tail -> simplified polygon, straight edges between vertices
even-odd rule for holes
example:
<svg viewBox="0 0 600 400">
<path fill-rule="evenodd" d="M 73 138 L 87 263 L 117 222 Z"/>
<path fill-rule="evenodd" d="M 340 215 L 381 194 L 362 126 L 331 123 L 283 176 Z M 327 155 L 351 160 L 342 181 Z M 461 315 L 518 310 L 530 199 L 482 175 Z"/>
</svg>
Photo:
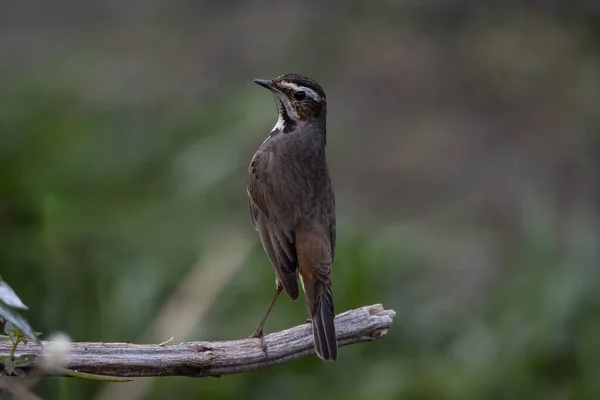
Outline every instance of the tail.
<svg viewBox="0 0 600 400">
<path fill-rule="evenodd" d="M 334 312 L 332 292 L 330 287 L 327 287 L 318 297 L 316 304 L 312 307 L 311 314 L 315 350 L 317 355 L 324 361 L 335 361 L 337 358 L 337 343 L 334 319 Z"/>
</svg>

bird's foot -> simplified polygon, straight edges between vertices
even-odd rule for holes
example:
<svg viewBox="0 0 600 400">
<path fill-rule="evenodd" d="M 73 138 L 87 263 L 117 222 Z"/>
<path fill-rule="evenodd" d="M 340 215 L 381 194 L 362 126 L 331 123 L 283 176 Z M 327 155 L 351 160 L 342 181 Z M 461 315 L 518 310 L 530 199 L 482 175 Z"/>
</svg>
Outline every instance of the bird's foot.
<svg viewBox="0 0 600 400">
<path fill-rule="evenodd" d="M 248 337 L 250 338 L 261 339 L 264 337 L 264 333 L 262 329 L 263 328 L 258 328 L 253 334 Z"/>
<path fill-rule="evenodd" d="M 257 329 L 253 334 L 249 336 L 249 338 L 254 339 L 259 339 L 260 341 L 260 345 L 261 349 L 265 355 L 266 358 L 268 358 L 268 354 L 266 344 L 264 340 L 264 333 L 262 329 Z"/>
</svg>

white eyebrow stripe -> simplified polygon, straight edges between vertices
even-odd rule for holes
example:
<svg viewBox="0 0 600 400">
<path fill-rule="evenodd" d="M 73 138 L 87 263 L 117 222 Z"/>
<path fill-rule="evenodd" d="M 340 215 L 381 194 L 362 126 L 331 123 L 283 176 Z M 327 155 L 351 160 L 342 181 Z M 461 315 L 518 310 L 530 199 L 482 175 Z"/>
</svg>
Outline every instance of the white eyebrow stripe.
<svg viewBox="0 0 600 400">
<path fill-rule="evenodd" d="M 304 90 L 309 96 L 318 101 L 319 100 L 321 99 L 321 96 L 317 94 L 314 90 L 311 89 L 306 87 L 302 87 L 301 90 Z"/>
<path fill-rule="evenodd" d="M 281 81 L 280 83 L 279 81 L 279 86 L 290 89 L 296 91 L 301 90 L 299 86 L 294 83 L 285 81 Z"/>
<path fill-rule="evenodd" d="M 312 89 L 307 87 L 296 85 L 295 83 L 283 81 L 278 84 L 282 87 L 290 89 L 294 91 L 304 91 L 312 98 L 318 101 L 321 100 L 321 96 Z"/>
</svg>

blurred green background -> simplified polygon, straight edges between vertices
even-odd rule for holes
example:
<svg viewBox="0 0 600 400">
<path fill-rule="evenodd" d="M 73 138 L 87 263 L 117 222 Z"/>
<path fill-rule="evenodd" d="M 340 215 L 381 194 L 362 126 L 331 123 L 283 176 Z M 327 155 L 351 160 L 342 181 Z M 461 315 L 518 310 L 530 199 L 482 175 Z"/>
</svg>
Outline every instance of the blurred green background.
<svg viewBox="0 0 600 400">
<path fill-rule="evenodd" d="M 274 274 L 250 224 L 245 188 L 246 165 L 277 119 L 272 97 L 251 81 L 296 71 L 317 79 L 329 94 L 328 155 L 338 203 L 338 244 L 333 275 L 336 312 L 378 302 L 398 312 L 391 331 L 380 341 L 341 348 L 338 363 L 321 363 L 315 356 L 260 371 L 215 379 L 166 378 L 142 379 L 130 384 L 99 384 L 72 379 L 46 379 L 31 388 L 45 399 L 356 399 L 600 399 L 600 244 L 598 220 L 600 203 L 600 7 L 596 1 L 488 1 L 366 2 L 270 1 L 37 1 L 4 3 L 0 19 L 0 273 L 30 308 L 26 316 L 38 332 L 66 331 L 75 341 L 122 341 L 158 343 L 175 336 L 175 341 L 233 339 L 251 335 L 274 291 Z M 305 306 L 281 296 L 266 327 L 269 332 L 304 322 Z"/>
</svg>

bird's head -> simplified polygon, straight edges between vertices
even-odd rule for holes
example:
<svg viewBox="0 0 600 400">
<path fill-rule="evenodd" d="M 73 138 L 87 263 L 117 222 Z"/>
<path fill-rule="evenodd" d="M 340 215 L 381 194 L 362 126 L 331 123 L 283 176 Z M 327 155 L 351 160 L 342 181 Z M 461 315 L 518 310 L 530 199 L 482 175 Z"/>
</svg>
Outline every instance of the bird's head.
<svg viewBox="0 0 600 400">
<path fill-rule="evenodd" d="M 320 85 L 314 80 L 299 74 L 287 74 L 278 77 L 272 80 L 266 80 L 256 79 L 254 82 L 268 89 L 273 93 L 276 103 L 279 115 L 277 123 L 273 130 L 280 130 L 286 132 L 290 131 L 295 126 L 309 124 L 325 124 L 326 118 L 327 106 L 325 93 Z"/>
</svg>

